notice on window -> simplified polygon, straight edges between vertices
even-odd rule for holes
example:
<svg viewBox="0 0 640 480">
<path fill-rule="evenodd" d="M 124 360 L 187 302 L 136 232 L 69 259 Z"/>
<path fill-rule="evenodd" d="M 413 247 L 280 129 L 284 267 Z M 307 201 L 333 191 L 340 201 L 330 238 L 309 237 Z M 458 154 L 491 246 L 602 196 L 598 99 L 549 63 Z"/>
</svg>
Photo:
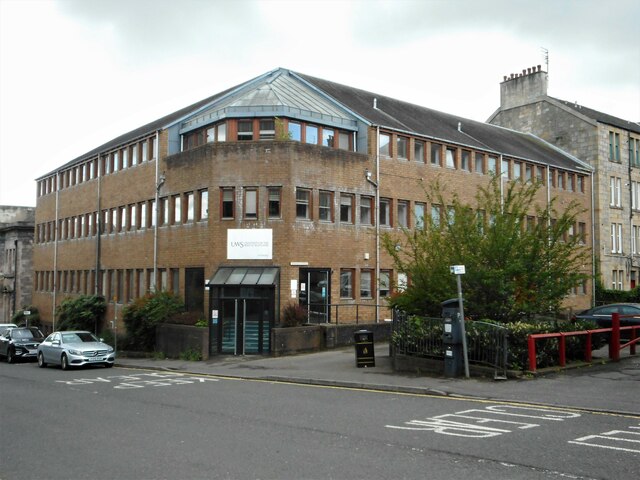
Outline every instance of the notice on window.
<svg viewBox="0 0 640 480">
<path fill-rule="evenodd" d="M 272 236 L 272 229 L 229 229 L 227 232 L 227 259 L 232 260 L 238 259 L 241 260 L 271 260 L 273 247 Z"/>
</svg>

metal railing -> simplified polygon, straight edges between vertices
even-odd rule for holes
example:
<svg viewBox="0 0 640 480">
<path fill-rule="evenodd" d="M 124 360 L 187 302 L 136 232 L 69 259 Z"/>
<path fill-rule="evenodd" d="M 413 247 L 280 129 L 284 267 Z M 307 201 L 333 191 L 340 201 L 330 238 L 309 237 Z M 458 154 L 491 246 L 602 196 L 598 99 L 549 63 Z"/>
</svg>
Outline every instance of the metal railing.
<svg viewBox="0 0 640 480">
<path fill-rule="evenodd" d="M 413 316 L 398 310 L 394 310 L 392 328 L 393 353 L 411 356 L 441 359 L 445 359 L 445 346 L 443 338 L 444 328 L 444 320 L 440 318 Z M 468 358 L 470 364 L 489 366 L 495 369 L 494 378 L 506 378 L 508 363 L 508 329 L 500 325 L 477 321 L 466 322 Z"/>
</svg>

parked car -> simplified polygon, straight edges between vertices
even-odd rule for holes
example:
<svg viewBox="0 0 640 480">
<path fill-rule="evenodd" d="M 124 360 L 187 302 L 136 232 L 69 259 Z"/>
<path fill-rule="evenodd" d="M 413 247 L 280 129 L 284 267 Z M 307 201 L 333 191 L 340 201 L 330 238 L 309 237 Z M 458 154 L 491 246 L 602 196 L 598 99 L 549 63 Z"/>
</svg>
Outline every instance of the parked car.
<svg viewBox="0 0 640 480">
<path fill-rule="evenodd" d="M 60 365 L 63 370 L 92 364 L 103 365 L 108 368 L 113 367 L 115 360 L 115 350 L 88 331 L 63 331 L 50 334 L 38 347 L 37 351 L 38 365 L 43 368 L 50 364 Z"/>
<path fill-rule="evenodd" d="M 0 335 L 0 356 L 5 357 L 8 363 L 13 363 L 19 359 L 35 359 L 37 354 L 37 347 L 43 341 L 44 336 L 37 327 L 12 327 L 10 328 L 4 328 Z"/>
<path fill-rule="evenodd" d="M 619 303 L 595 307 L 576 314 L 573 318 L 580 320 L 587 320 L 595 322 L 601 328 L 611 328 L 611 322 L 612 314 L 617 312 L 622 315 L 634 315 L 634 317 L 624 317 L 620 319 L 620 326 L 627 326 L 640 325 L 640 303 Z"/>
<path fill-rule="evenodd" d="M 0 335 L 2 335 L 5 330 L 9 328 L 16 328 L 17 326 L 16 324 L 10 323 L 0 323 Z"/>
</svg>

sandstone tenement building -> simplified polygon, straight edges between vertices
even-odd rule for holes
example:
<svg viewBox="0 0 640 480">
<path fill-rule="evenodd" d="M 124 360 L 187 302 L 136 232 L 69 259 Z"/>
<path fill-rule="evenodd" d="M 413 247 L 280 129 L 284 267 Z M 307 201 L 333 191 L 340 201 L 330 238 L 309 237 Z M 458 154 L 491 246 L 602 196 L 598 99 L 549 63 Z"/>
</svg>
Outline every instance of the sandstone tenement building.
<svg viewBox="0 0 640 480">
<path fill-rule="evenodd" d="M 605 288 L 625 290 L 637 287 L 640 276 L 640 123 L 621 119 L 577 104 L 548 96 L 548 74 L 538 66 L 524 70 L 521 74 L 505 76 L 501 86 L 500 108 L 488 119 L 489 123 L 533 134 L 590 164 L 593 168 L 594 190 L 594 251 L 596 255 L 599 278 Z"/>
<path fill-rule="evenodd" d="M 488 184 L 491 173 L 502 173 L 506 181 L 541 181 L 540 203 L 554 196 L 578 201 L 588 209 L 591 203 L 591 167 L 532 135 L 462 118 L 288 70 L 276 69 L 155 121 L 103 144 L 38 179 L 34 300 L 45 323 L 53 325 L 55 308 L 64 297 L 81 293 L 102 293 L 109 301 L 108 315 L 111 320 L 125 303 L 154 289 L 173 290 L 183 297 L 188 309 L 206 319 L 210 326 L 211 354 L 270 352 L 270 329 L 279 324 L 282 310 L 290 304 L 301 304 L 311 322 L 350 321 L 356 318 L 382 321 L 390 316 L 383 299 L 407 280 L 380 248 L 381 233 L 421 227 L 427 216 L 439 217 L 447 206 L 426 203 L 422 183 L 438 178 L 465 198 L 473 198 L 478 186 Z M 591 305 L 591 285 L 586 284 L 567 296 L 567 307 L 579 308 Z M 588 245 L 591 241 L 591 217 L 587 212 L 574 228 Z"/>
</svg>

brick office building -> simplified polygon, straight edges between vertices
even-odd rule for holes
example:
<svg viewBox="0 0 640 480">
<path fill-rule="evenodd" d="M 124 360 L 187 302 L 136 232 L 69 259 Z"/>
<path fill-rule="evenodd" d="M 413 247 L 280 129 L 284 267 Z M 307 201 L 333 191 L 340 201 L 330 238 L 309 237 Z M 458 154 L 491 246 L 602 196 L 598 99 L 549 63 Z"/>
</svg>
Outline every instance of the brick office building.
<svg viewBox="0 0 640 480">
<path fill-rule="evenodd" d="M 269 352 L 269 329 L 279 323 L 281 309 L 294 302 L 306 308 L 311 322 L 348 321 L 355 319 L 381 320 L 390 315 L 381 305 L 393 286 L 407 281 L 380 248 L 379 235 L 405 227 L 418 228 L 426 215 L 439 215 L 444 206 L 426 204 L 422 184 L 437 177 L 464 197 L 472 198 L 477 187 L 488 183 L 490 172 L 502 172 L 510 180 L 540 180 L 547 183 L 540 195 L 541 202 L 554 195 L 591 206 L 591 183 L 589 166 L 531 135 L 465 119 L 283 69 L 276 69 L 112 140 L 38 179 L 35 263 L 35 300 L 45 321 L 54 323 L 53 310 L 63 297 L 80 293 L 102 293 L 109 301 L 108 315 L 113 318 L 122 305 L 152 289 L 170 289 L 182 295 L 189 310 L 200 313 L 211 325 L 211 353 Z M 567 297 L 567 306 L 580 307 L 590 305 L 589 285 Z M 586 213 L 575 228 L 590 242 L 591 218 Z"/>
<path fill-rule="evenodd" d="M 534 134 L 593 166 L 595 231 L 594 240 L 599 276 L 605 288 L 625 290 L 637 286 L 640 273 L 640 124 L 622 119 L 570 102 L 551 97 L 547 94 L 548 76 L 539 66 L 505 78 L 501 85 L 501 97 L 500 108 L 488 119 L 490 123 Z"/>
</svg>

